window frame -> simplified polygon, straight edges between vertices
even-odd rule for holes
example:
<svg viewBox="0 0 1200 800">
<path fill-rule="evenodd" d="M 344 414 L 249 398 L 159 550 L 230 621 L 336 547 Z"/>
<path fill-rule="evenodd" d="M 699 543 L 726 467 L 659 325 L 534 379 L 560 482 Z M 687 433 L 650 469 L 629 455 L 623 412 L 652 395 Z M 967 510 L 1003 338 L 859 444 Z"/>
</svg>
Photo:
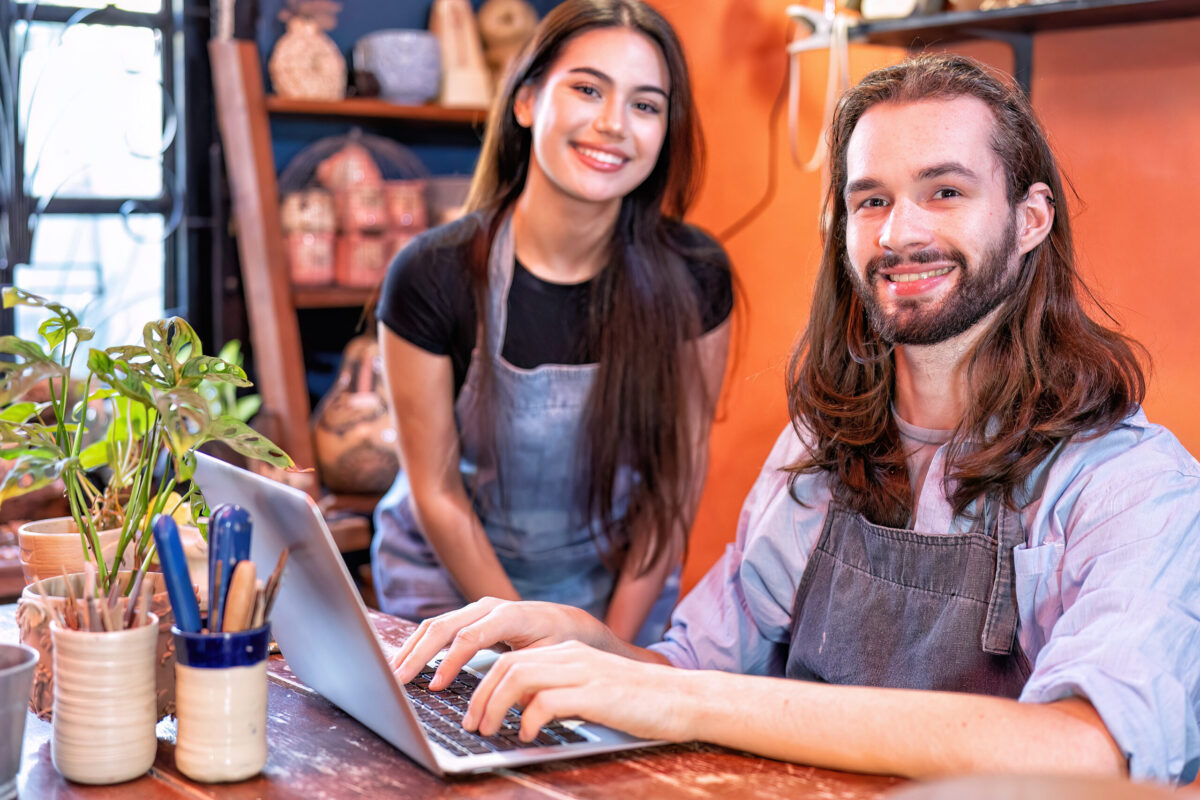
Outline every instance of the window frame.
<svg viewBox="0 0 1200 800">
<path fill-rule="evenodd" d="M 0 189 L 0 223 L 8 227 L 0 236 L 6 236 L 7 247 L 0 247 L 0 284 L 12 284 L 17 266 L 28 264 L 31 255 L 32 235 L 28 222 L 39 200 L 25 193 L 24 151 L 18 136 L 19 120 L 16 105 L 20 97 L 20 62 L 14 48 L 17 22 L 73 23 L 147 28 L 159 32 L 162 89 L 164 96 L 162 125 L 169 125 L 174 114 L 177 132 L 162 155 L 162 183 L 156 196 L 148 198 L 87 198 L 56 195 L 48 201 L 42 215 L 118 215 L 122 213 L 160 214 L 169 232 L 163 241 L 163 305 L 166 315 L 190 316 L 185 226 L 188 198 L 185 189 L 187 170 L 187 110 L 185 106 L 183 47 L 183 0 L 164 0 L 158 12 L 133 12 L 110 7 L 92 8 L 0 0 L 0 31 L 8 45 L 9 63 L 0 66 L 8 72 L 8 87 L 14 112 L 2 121 L 12 148 L 11 181 Z M 0 309 L 0 335 L 13 334 L 15 327 L 14 309 Z"/>
</svg>

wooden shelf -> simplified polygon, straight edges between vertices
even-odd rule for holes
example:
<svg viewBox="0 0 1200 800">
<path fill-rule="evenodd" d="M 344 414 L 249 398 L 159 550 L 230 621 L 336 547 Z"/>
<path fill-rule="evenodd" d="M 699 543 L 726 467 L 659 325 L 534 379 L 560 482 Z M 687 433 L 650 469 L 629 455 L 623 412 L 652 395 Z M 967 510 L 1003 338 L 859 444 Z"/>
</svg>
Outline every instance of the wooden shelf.
<svg viewBox="0 0 1200 800">
<path fill-rule="evenodd" d="M 302 309 L 325 308 L 339 308 L 363 306 L 375 296 L 376 288 L 361 288 L 330 285 L 332 286 L 300 287 L 292 287 L 292 296 L 295 307 Z"/>
<path fill-rule="evenodd" d="M 374 98 L 350 98 L 340 101 L 315 101 L 290 99 L 272 95 L 266 97 L 266 108 L 270 114 L 301 116 L 388 119 L 440 124 L 481 125 L 486 121 L 487 109 L 463 108 L 449 108 L 431 104 L 421 105 L 400 105 Z"/>
<path fill-rule="evenodd" d="M 987 38 L 988 33 L 1023 33 L 1154 21 L 1200 16 L 1200 3 L 1196 0 L 1065 0 L 1056 3 L 1033 4 L 982 11 L 959 11 L 884 20 L 865 21 L 850 27 L 849 34 L 852 41 L 910 47 L 974 38 Z"/>
</svg>

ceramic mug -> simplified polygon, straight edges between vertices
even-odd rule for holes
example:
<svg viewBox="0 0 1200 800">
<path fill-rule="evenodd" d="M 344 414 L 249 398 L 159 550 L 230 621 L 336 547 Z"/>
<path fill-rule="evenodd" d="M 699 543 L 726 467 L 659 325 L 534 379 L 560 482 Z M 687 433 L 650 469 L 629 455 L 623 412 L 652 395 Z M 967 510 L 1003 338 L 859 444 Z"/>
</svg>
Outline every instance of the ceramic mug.
<svg viewBox="0 0 1200 800">
<path fill-rule="evenodd" d="M 179 771 L 195 781 L 212 783 L 243 780 L 260 772 L 266 763 L 267 680 L 266 672 L 269 624 L 254 629 L 230 633 L 193 633 L 172 629 L 176 644 L 177 728 L 175 759 Z"/>
</svg>

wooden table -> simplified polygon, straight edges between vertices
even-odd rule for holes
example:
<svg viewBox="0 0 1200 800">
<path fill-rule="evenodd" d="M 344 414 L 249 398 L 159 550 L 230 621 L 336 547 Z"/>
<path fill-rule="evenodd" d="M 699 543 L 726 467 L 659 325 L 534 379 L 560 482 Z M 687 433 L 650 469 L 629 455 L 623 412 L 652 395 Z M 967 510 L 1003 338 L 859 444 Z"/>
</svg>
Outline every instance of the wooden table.
<svg viewBox="0 0 1200 800">
<path fill-rule="evenodd" d="M 126 800 L 145 798 L 369 798 L 387 796 L 422 799 L 593 800 L 652 798 L 658 800 L 720 798 L 833 798 L 851 800 L 882 798 L 901 779 L 843 773 L 788 764 L 702 744 L 672 745 L 500 771 L 481 776 L 442 778 L 431 774 L 298 681 L 276 656 L 268 667 L 268 763 L 260 776 L 235 784 L 200 785 L 179 774 L 174 765 L 175 722 L 171 717 L 158 724 L 158 753 L 154 766 L 143 778 L 109 787 L 94 787 L 68 783 L 53 767 L 50 752 L 51 726 L 30 714 L 27 718 L 22 766 L 18 781 L 20 798 L 108 798 Z M 413 630 L 411 623 L 377 614 L 374 621 L 386 646 L 396 646 Z M 0 641 L 16 641 L 15 605 L 0 606 Z"/>
</svg>

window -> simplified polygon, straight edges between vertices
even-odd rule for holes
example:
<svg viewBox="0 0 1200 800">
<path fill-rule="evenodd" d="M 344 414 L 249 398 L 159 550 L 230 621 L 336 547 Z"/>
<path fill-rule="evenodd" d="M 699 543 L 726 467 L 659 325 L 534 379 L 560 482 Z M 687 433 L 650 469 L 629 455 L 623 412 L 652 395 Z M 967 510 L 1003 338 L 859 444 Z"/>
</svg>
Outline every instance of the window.
<svg viewBox="0 0 1200 800">
<path fill-rule="evenodd" d="M 92 346 L 104 347 L 138 340 L 145 321 L 178 311 L 177 276 L 181 266 L 176 232 L 183 210 L 181 110 L 175 101 L 177 76 L 174 16 L 169 0 L 120 0 L 110 6 L 103 0 L 24 3 L 3 0 L 8 48 L 5 61 L 16 70 L 5 87 L 6 152 L 1 155 L 7 225 L 0 253 L 5 258 L 1 280 L 70 305 L 97 334 Z M 0 328 L 31 338 L 42 315 L 20 307 L 0 321 Z"/>
</svg>

